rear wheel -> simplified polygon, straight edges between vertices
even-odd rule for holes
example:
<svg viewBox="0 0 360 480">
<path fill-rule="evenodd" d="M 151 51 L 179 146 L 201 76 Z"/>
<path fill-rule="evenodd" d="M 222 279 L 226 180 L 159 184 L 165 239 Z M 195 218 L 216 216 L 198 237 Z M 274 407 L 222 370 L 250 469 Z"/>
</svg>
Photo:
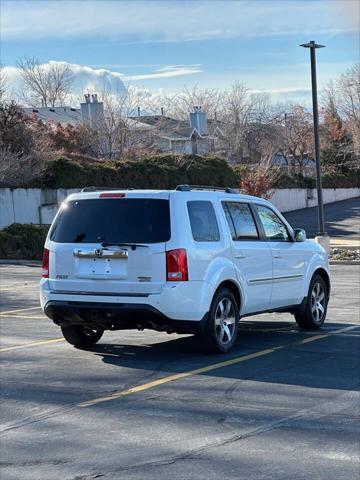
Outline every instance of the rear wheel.
<svg viewBox="0 0 360 480">
<path fill-rule="evenodd" d="M 310 285 L 305 307 L 300 311 L 295 314 L 296 321 L 301 328 L 311 330 L 319 328 L 323 325 L 326 317 L 328 301 L 328 293 L 326 284 L 323 278 L 319 275 L 315 274 L 312 279 Z"/>
<path fill-rule="evenodd" d="M 95 345 L 99 341 L 102 336 L 104 332 L 103 330 L 98 330 L 83 326 L 77 325 L 70 326 L 61 326 L 62 333 L 66 341 L 76 347 L 89 347 Z"/>
<path fill-rule="evenodd" d="M 236 340 L 238 330 L 239 316 L 239 308 L 235 298 L 231 291 L 225 288 L 219 290 L 215 295 L 212 302 L 205 331 L 200 336 L 201 343 L 205 350 L 212 353 L 226 353 L 232 348 Z"/>
</svg>

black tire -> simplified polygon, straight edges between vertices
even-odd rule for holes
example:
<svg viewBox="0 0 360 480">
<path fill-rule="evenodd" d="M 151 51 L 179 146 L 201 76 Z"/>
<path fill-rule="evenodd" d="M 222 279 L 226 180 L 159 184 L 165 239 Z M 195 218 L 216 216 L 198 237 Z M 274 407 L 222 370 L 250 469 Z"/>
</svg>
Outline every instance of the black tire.
<svg viewBox="0 0 360 480">
<path fill-rule="evenodd" d="M 226 353 L 232 348 L 236 340 L 238 330 L 239 318 L 239 308 L 235 298 L 231 291 L 225 288 L 221 288 L 215 294 L 210 308 L 205 330 L 202 334 L 198 336 L 202 349 L 209 353 Z M 230 308 L 227 312 L 228 315 L 224 318 L 227 308 Z M 229 319 L 233 320 L 230 324 Z"/>
<path fill-rule="evenodd" d="M 295 314 L 296 321 L 300 328 L 306 330 L 312 330 L 320 328 L 324 322 L 326 317 L 328 302 L 328 289 L 323 277 L 315 273 L 310 283 L 307 299 L 304 307 Z"/>
<path fill-rule="evenodd" d="M 95 345 L 99 341 L 102 336 L 104 332 L 103 330 L 96 330 L 89 327 L 85 327 L 78 325 L 71 326 L 61 326 L 62 333 L 66 341 L 72 345 L 79 348 L 89 347 Z"/>
</svg>

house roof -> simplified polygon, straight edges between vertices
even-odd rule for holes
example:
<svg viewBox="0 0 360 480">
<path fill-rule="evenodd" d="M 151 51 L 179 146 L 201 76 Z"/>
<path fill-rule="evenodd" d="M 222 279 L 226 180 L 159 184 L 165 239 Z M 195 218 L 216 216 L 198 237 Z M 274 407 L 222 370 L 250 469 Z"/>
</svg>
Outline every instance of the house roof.
<svg viewBox="0 0 360 480">
<path fill-rule="evenodd" d="M 292 157 L 292 155 L 291 154 L 286 157 L 285 155 L 280 152 L 277 152 L 272 159 L 271 164 L 277 166 L 281 167 L 282 166 L 287 166 L 289 165 L 289 161 Z M 316 164 L 314 160 L 310 158 L 306 153 L 303 158 L 304 164 L 304 166 L 311 168 L 315 168 Z"/>
<path fill-rule="evenodd" d="M 80 109 L 78 109 L 71 107 L 50 107 L 48 108 L 23 108 L 24 113 L 30 115 L 34 115 L 40 120 L 46 123 L 47 122 L 64 125 L 70 124 L 75 126 L 81 124 L 82 120 L 81 113 Z"/>
<path fill-rule="evenodd" d="M 200 137 L 209 138 L 215 134 L 218 127 L 218 122 L 215 120 L 208 120 L 208 133 L 205 135 L 201 135 L 196 128 L 191 127 L 187 121 L 172 118 L 165 116 L 143 115 L 142 116 L 130 117 L 133 120 L 143 124 L 152 126 L 158 136 L 167 138 L 173 140 L 189 140 L 195 131 Z"/>
</svg>

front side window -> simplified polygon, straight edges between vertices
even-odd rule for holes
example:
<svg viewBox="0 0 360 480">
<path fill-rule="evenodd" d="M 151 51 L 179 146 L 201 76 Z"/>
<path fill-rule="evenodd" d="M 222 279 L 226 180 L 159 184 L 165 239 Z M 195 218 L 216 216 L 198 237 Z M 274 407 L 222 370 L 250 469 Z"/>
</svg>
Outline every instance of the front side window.
<svg viewBox="0 0 360 480">
<path fill-rule="evenodd" d="M 258 240 L 259 237 L 255 222 L 249 206 L 249 205 L 245 203 L 235 202 L 227 202 L 223 205 L 227 221 L 229 225 L 233 240 Z"/>
<path fill-rule="evenodd" d="M 287 228 L 274 211 L 267 207 L 260 205 L 256 205 L 256 208 L 264 229 L 266 238 L 269 241 L 290 241 L 290 237 L 288 233 Z"/>
<path fill-rule="evenodd" d="M 220 236 L 217 221 L 212 203 L 208 201 L 189 201 L 187 205 L 192 233 L 194 240 L 199 242 L 216 241 L 220 241 Z"/>
</svg>

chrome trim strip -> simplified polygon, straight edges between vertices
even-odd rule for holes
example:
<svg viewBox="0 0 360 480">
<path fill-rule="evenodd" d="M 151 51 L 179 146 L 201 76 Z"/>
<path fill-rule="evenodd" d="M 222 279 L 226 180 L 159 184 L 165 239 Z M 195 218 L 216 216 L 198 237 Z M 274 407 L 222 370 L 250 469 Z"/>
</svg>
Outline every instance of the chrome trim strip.
<svg viewBox="0 0 360 480">
<path fill-rule="evenodd" d="M 48 291 L 50 294 L 65 295 L 84 295 L 95 296 L 126 297 L 147 297 L 151 294 L 143 293 L 117 293 L 101 292 L 97 292 L 75 291 L 53 290 Z"/>
<path fill-rule="evenodd" d="M 273 282 L 273 278 L 271 277 L 267 278 L 263 278 L 247 280 L 249 281 L 247 282 L 249 285 L 260 284 L 271 283 Z"/>
<path fill-rule="evenodd" d="M 266 278 L 252 279 L 247 282 L 249 285 L 258 284 L 270 283 L 274 283 L 291 280 L 295 280 L 301 278 L 303 278 L 303 274 L 297 274 L 295 275 L 289 275 L 274 277 L 271 278 L 269 277 Z"/>
<path fill-rule="evenodd" d="M 74 249 L 73 254 L 74 257 L 83 258 L 89 258 L 98 259 L 105 258 L 128 259 L 128 250 L 123 249 L 114 251 L 115 250 L 99 249 L 91 249 L 87 250 L 83 249 Z"/>
</svg>

